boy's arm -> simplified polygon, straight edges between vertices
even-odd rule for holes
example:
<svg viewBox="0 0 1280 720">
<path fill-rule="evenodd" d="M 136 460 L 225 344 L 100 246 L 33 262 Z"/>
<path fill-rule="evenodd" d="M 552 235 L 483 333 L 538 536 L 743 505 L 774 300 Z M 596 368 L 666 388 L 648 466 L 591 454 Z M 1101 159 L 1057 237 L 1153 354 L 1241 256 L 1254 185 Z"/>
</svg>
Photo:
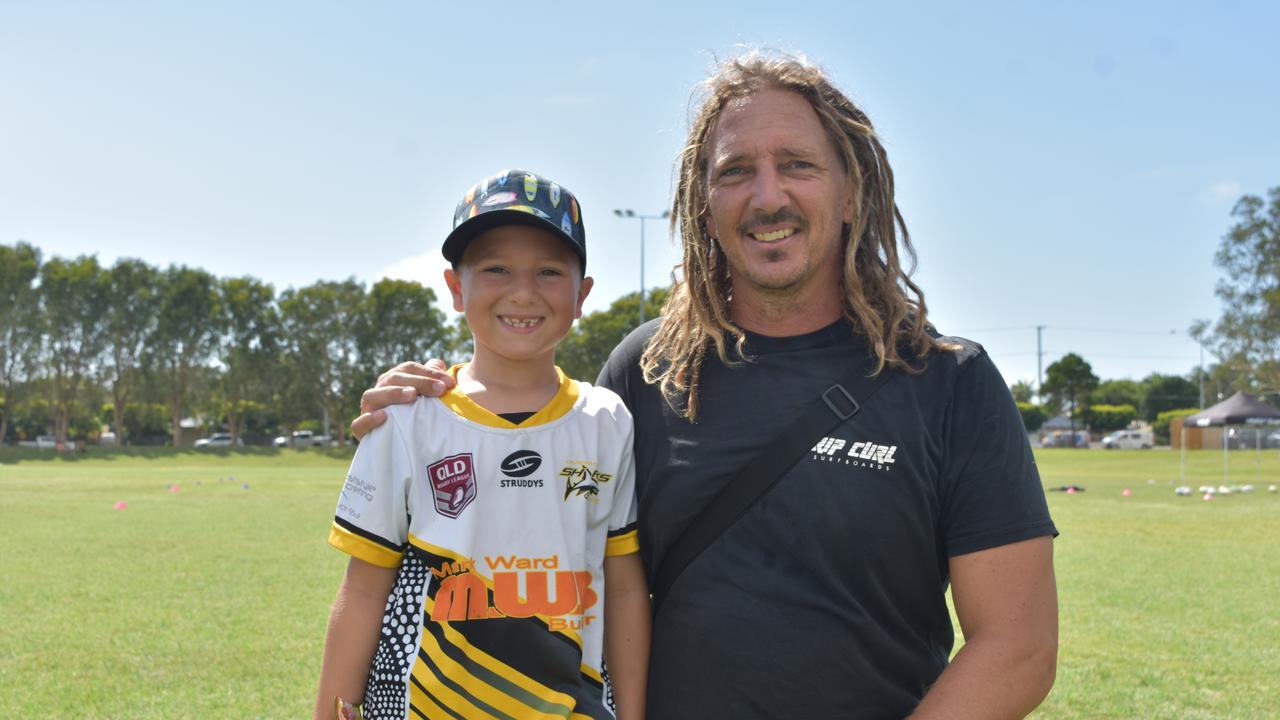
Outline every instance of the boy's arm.
<svg viewBox="0 0 1280 720">
<path fill-rule="evenodd" d="M 355 704 L 362 702 L 368 673 L 377 645 L 382 617 L 390 590 L 397 574 L 397 569 L 377 566 L 353 557 L 349 562 L 332 609 L 324 649 L 323 660 L 313 717 L 317 720 L 335 719 L 335 696 Z"/>
<path fill-rule="evenodd" d="M 605 587 L 604 595 L 605 609 L 604 650 L 606 665 L 613 688 L 618 720 L 641 720 L 644 716 L 646 684 L 650 644 L 651 614 L 650 596 L 639 552 L 622 555 L 607 556 L 604 561 Z"/>
</svg>

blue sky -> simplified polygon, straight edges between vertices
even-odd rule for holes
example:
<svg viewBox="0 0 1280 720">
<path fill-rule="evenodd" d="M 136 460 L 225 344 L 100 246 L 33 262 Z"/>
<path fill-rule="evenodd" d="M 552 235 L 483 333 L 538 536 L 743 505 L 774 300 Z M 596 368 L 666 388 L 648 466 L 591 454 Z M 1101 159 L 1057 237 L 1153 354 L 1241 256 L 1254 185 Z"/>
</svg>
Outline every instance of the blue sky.
<svg viewBox="0 0 1280 720">
<path fill-rule="evenodd" d="M 253 275 L 282 289 L 323 279 L 413 277 L 440 289 L 439 247 L 459 197 L 477 179 L 506 167 L 528 168 L 553 177 L 581 197 L 596 288 L 587 309 L 598 309 L 639 285 L 639 222 L 615 219 L 614 207 L 656 214 L 669 205 L 673 160 L 684 138 L 691 90 L 712 63 L 744 43 L 806 54 L 823 65 L 873 119 L 889 149 L 903 210 L 919 253 L 918 280 L 939 329 L 983 342 L 1009 381 L 1036 377 L 1036 325 L 1044 325 L 1044 364 L 1076 351 L 1105 379 L 1187 372 L 1199 358 L 1185 331 L 1194 319 L 1218 316 L 1213 256 L 1238 196 L 1280 184 L 1280 93 L 1276 92 L 1278 5 L 1263 2 L 1141 3 L 656 3 L 612 8 L 600 3 L 273 2 L 269 3 L 0 2 L 0 243 L 25 239 L 52 255 L 95 253 L 104 264 L 125 256 L 202 267 L 221 276 Z M 645 284 L 660 285 L 678 258 L 661 224 L 647 224 Z"/>
</svg>

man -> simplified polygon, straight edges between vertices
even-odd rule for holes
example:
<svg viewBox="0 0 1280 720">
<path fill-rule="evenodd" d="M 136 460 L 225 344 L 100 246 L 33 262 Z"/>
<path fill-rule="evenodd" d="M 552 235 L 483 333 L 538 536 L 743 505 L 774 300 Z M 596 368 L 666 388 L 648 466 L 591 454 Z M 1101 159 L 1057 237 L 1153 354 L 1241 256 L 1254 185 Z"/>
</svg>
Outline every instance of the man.
<svg viewBox="0 0 1280 720">
<path fill-rule="evenodd" d="M 636 331 L 615 350 L 599 381 L 620 394 L 634 415 L 641 547 L 651 581 L 676 540 L 709 502 L 826 388 L 861 370 L 888 375 L 858 413 L 814 443 L 813 449 L 687 566 L 664 599 L 654 622 L 647 708 L 652 718 L 735 717 L 1019 717 L 1034 709 L 1052 686 L 1056 664 L 1057 610 L 1051 539 L 1055 532 L 1016 407 L 991 361 L 975 342 L 933 334 L 922 294 L 899 265 L 900 248 L 914 253 L 893 197 L 893 173 L 869 119 L 813 67 L 792 59 L 752 54 L 723 63 L 710 79 L 683 153 L 674 209 L 683 247 L 683 272 L 661 317 Z M 376 407 L 442 391 L 448 382 L 439 367 L 408 363 L 389 372 L 366 394 L 352 431 L 359 435 L 382 421 Z M 949 583 L 966 643 L 949 663 L 954 638 L 944 597 Z"/>
</svg>

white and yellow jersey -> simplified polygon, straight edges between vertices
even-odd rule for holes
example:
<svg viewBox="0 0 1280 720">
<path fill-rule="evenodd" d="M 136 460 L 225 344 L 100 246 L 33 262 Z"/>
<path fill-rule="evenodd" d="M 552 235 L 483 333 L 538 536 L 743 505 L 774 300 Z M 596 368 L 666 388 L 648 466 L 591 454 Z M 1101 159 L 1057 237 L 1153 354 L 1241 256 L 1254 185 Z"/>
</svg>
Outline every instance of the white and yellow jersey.
<svg viewBox="0 0 1280 720">
<path fill-rule="evenodd" d="M 343 488 L 329 540 L 337 548 L 368 563 L 400 569 L 384 617 L 378 650 L 370 670 L 364 705 L 365 718 L 609 718 L 602 682 L 603 557 L 637 552 L 631 415 L 614 392 L 569 379 L 558 369 L 560 388 L 550 403 L 518 426 L 488 411 L 458 392 L 388 408 L 388 421 L 361 441 Z"/>
</svg>

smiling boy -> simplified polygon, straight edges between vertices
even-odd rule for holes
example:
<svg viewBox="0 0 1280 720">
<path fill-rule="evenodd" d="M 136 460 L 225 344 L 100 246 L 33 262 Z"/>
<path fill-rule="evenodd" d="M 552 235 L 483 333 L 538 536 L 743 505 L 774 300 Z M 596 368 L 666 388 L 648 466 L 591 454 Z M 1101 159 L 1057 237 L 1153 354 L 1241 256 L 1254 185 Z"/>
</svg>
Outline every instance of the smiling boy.
<svg viewBox="0 0 1280 720">
<path fill-rule="evenodd" d="M 454 226 L 441 251 L 454 266 L 444 272 L 455 309 L 464 313 L 474 338 L 474 357 L 450 370 L 457 386 L 443 396 L 392 409 L 387 424 L 364 438 L 353 460 L 330 533 L 330 543 L 352 556 L 331 614 L 315 711 L 316 718 L 334 718 L 334 696 L 363 704 L 364 718 L 452 717 L 609 718 L 643 718 L 650 608 L 635 528 L 631 417 L 615 393 L 567 378 L 554 363 L 555 349 L 580 313 L 593 281 L 585 275 L 585 236 L 580 207 L 573 194 L 537 174 L 512 170 L 489 177 L 471 188 L 455 212 Z"/>
</svg>

